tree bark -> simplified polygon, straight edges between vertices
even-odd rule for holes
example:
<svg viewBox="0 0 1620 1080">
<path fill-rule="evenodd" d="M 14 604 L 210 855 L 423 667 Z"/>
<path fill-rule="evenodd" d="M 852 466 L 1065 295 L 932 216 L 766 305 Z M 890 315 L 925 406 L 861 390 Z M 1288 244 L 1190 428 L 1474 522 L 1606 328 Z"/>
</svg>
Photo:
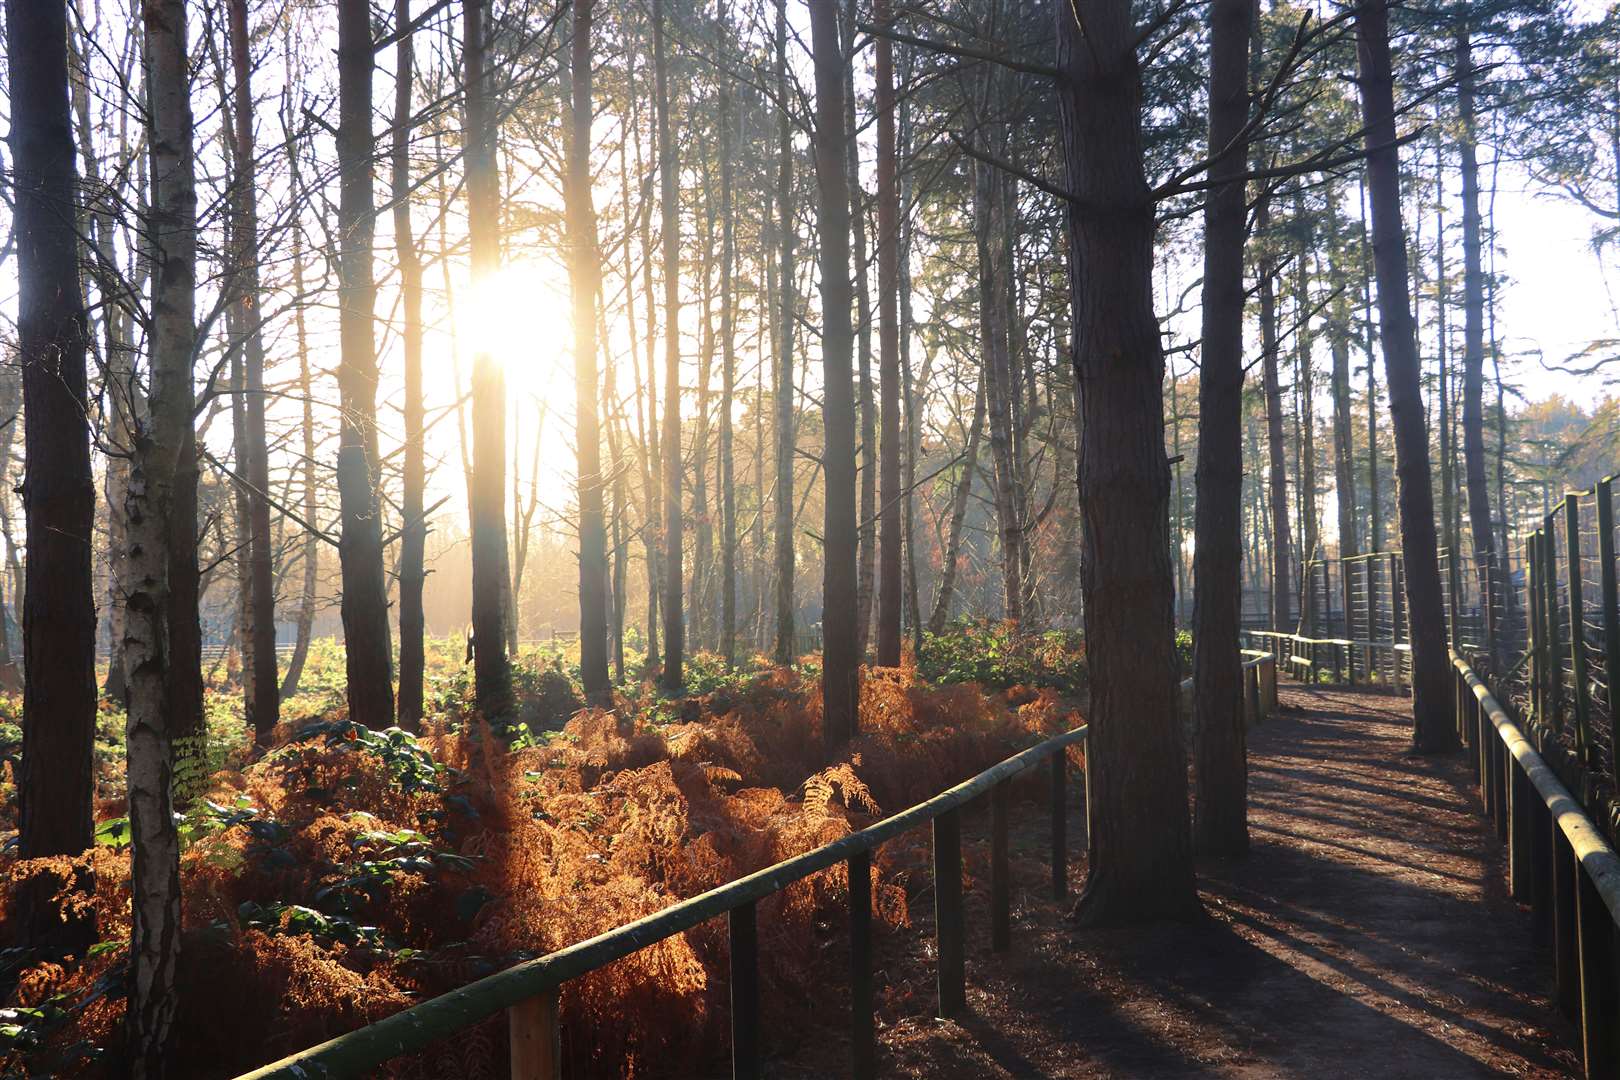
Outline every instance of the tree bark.
<svg viewBox="0 0 1620 1080">
<path fill-rule="evenodd" d="M 733 285 L 736 258 L 735 217 L 733 184 L 731 79 L 722 77 L 719 88 L 719 142 L 721 181 L 721 255 L 720 282 L 722 382 L 719 424 L 719 480 L 722 527 L 721 544 L 721 619 L 720 648 L 728 669 L 734 664 L 736 655 L 736 576 L 737 538 L 734 463 L 733 409 L 736 361 L 734 336 Z M 730 17 L 729 0 L 720 0 L 718 26 L 721 36 L 729 33 Z M 724 36 L 716 45 L 722 59 L 729 54 Z"/>
<path fill-rule="evenodd" d="M 588 701 L 606 704 L 611 695 L 607 651 L 607 595 L 608 573 L 597 398 L 598 394 L 596 297 L 600 283 L 600 265 L 591 183 L 591 132 L 594 113 L 592 76 L 594 0 L 575 0 L 572 48 L 572 103 L 565 192 L 573 312 L 576 389 L 576 434 L 580 546 L 579 577 L 581 682 Z"/>
<path fill-rule="evenodd" d="M 346 685 L 350 720 L 379 731 L 394 723 L 390 638 L 384 569 L 376 417 L 378 370 L 374 336 L 375 287 L 373 257 L 375 226 L 372 165 L 375 147 L 371 124 L 373 53 L 369 4 L 362 0 L 338 0 L 339 124 L 337 143 L 340 180 L 338 247 L 340 326 L 339 384 L 341 416 L 337 471 L 342 525 L 340 547 L 342 587 L 341 613 L 346 645 Z"/>
<path fill-rule="evenodd" d="M 1276 269 L 1269 256 L 1262 255 L 1258 265 L 1264 397 L 1266 402 L 1269 500 L 1272 525 L 1271 562 L 1272 575 L 1271 616 L 1273 629 L 1285 630 L 1293 625 L 1291 574 L 1292 540 L 1288 512 L 1286 446 L 1283 421 L 1279 368 L 1275 280 Z M 1262 194 L 1256 210 L 1256 230 L 1264 234 L 1270 225 L 1269 196 Z"/>
<path fill-rule="evenodd" d="M 1392 426 L 1395 438 L 1399 515 L 1411 649 L 1413 704 L 1413 747 L 1421 753 L 1454 749 L 1459 743 L 1450 709 L 1450 679 L 1437 551 L 1428 445 L 1421 394 L 1419 360 L 1411 309 L 1404 229 L 1402 225 L 1387 0 L 1367 0 L 1357 9 L 1355 20 L 1380 321 Z"/>
<path fill-rule="evenodd" d="M 24 858 L 79 854 L 92 843 L 93 751 L 97 705 L 95 662 L 96 620 L 92 566 L 95 490 L 86 420 L 88 330 L 79 273 L 73 129 L 70 116 L 66 5 L 10 0 L 7 5 L 7 52 L 10 59 L 10 101 L 28 104 L 13 109 L 11 137 L 18 282 L 17 353 L 22 372 L 25 466 L 23 489 L 28 554 L 22 612 L 24 647 L 23 751 L 18 778 L 20 853 Z"/>
<path fill-rule="evenodd" d="M 986 408 L 984 384 L 982 376 L 975 391 L 973 414 L 961 467 L 962 473 L 954 490 L 939 588 L 928 624 L 929 633 L 937 635 L 943 632 L 949 620 L 960 555 L 964 521 L 973 477 L 978 467 L 978 459 Z"/>
<path fill-rule="evenodd" d="M 295 339 L 298 361 L 298 390 L 301 401 L 302 506 L 305 522 L 314 523 L 319 507 L 316 476 L 313 390 L 309 358 L 307 324 L 304 301 L 303 230 L 301 221 L 295 220 L 290 225 L 290 258 L 294 295 L 301 299 L 294 305 Z M 294 644 L 281 687 L 281 695 L 284 700 L 296 694 L 307 657 L 313 629 L 319 573 L 320 537 L 312 530 L 306 530 L 301 552 L 302 580 Z M 294 202 L 301 205 L 304 194 L 296 140 L 289 137 L 287 141 L 289 184 Z M 290 53 L 290 38 L 286 47 Z"/>
<path fill-rule="evenodd" d="M 839 47 L 837 0 L 809 0 L 816 93 L 816 159 L 822 314 L 824 448 L 823 465 L 825 480 L 823 624 L 823 738 L 829 757 L 859 730 L 859 635 L 856 570 L 859 526 L 856 518 L 855 407 L 852 379 L 854 336 L 851 314 L 853 298 L 849 246 L 850 224 L 844 100 L 844 58 Z"/>
<path fill-rule="evenodd" d="M 154 265 L 149 339 L 150 389 L 148 415 L 135 434 L 131 476 L 124 511 L 127 516 L 126 678 L 129 694 L 126 740 L 129 812 L 133 853 L 128 1027 L 130 1072 L 135 1077 L 161 1077 L 178 1004 L 175 981 L 180 946 L 181 914 L 178 837 L 173 807 L 173 726 L 171 665 L 189 663 L 191 658 L 171 653 L 167 620 L 177 609 L 169 585 L 175 561 L 169 549 L 177 527 L 168 518 L 175 505 L 186 502 L 177 487 L 190 481 L 179 474 L 194 434 L 192 360 L 196 345 L 195 311 L 196 201 L 184 0 L 153 0 L 144 7 L 144 41 L 151 166 L 150 212 L 145 226 Z"/>
<path fill-rule="evenodd" d="M 878 606 L 876 662 L 881 666 L 894 666 L 900 663 L 903 595 L 901 501 L 906 497 L 901 481 L 901 402 L 899 300 L 899 222 L 900 212 L 896 134 L 896 101 L 893 64 L 893 42 L 880 36 L 875 41 L 877 136 L 877 225 L 880 433 L 880 507 L 878 569 Z M 877 0 L 874 15 L 881 25 L 892 22 L 890 0 Z"/>
<path fill-rule="evenodd" d="M 1247 161 L 1249 43 L 1254 6 L 1251 0 L 1215 0 L 1210 9 L 1209 149 L 1230 151 L 1209 169 L 1212 188 L 1206 202 L 1197 470 L 1195 476 L 1193 661 L 1196 779 L 1193 837 L 1199 853 L 1238 857 L 1248 851 L 1246 729 L 1240 647 L 1242 543 L 1242 422 L 1244 369 L 1243 324 L 1245 301 L 1243 267 L 1247 206 L 1242 175 Z"/>
<path fill-rule="evenodd" d="M 393 229 L 400 280 L 401 338 L 404 373 L 403 421 L 404 425 L 402 513 L 398 573 L 399 666 L 398 725 L 408 731 L 419 731 L 424 709 L 425 647 L 425 618 L 423 598 L 426 577 L 425 551 L 428 526 L 425 514 L 426 465 L 423 372 L 423 268 L 412 225 L 410 149 L 414 71 L 414 34 L 406 31 L 411 22 L 410 0 L 394 0 L 394 21 L 396 34 L 395 93 L 390 165 L 390 198 L 393 205 Z"/>
<path fill-rule="evenodd" d="M 510 593 L 506 522 L 505 461 L 506 393 L 500 361 L 483 347 L 474 354 L 472 382 L 473 442 L 473 476 L 470 511 L 472 567 L 472 620 L 475 690 L 479 709 L 491 720 L 504 715 L 512 704 L 507 646 L 507 605 Z M 489 93 L 487 14 L 490 0 L 469 0 L 464 7 L 465 161 L 472 286 L 475 291 L 490 288 L 500 262 L 499 212 L 500 194 L 496 155 L 496 134 Z"/>
<path fill-rule="evenodd" d="M 1075 915 L 1088 925 L 1192 916 L 1199 910 L 1192 869 L 1185 756 L 1179 712 L 1168 535 L 1169 468 L 1164 449 L 1162 389 L 1165 363 L 1152 289 L 1155 207 L 1144 176 L 1141 123 L 1142 83 L 1135 45 L 1137 30 L 1129 0 L 1083 0 L 1079 5 L 1055 4 L 1059 117 L 1067 189 L 1075 196 L 1067 204 L 1074 365 L 1080 406 L 1078 483 L 1084 543 L 1082 580 L 1091 691 L 1087 753 L 1090 830 L 1089 875 Z"/>
<path fill-rule="evenodd" d="M 1462 420 L 1467 498 L 1474 559 L 1485 621 L 1486 639 L 1499 666 L 1504 655 L 1498 638 L 1499 582 L 1507 580 L 1492 573 L 1497 560 L 1484 441 L 1483 390 L 1485 348 L 1484 333 L 1485 279 L 1483 268 L 1475 91 L 1476 79 L 1468 25 L 1464 20 L 1457 27 L 1454 65 L 1458 82 L 1458 105 L 1461 127 L 1459 140 L 1463 226 L 1465 337 Z"/>
<path fill-rule="evenodd" d="M 1017 626 L 1022 620 L 1022 526 L 1019 511 L 1022 493 L 1019 489 L 1012 413 L 1014 393 L 1012 386 L 1008 331 L 1003 295 L 1009 270 L 1003 239 L 1001 181 L 998 169 L 982 161 L 975 163 L 974 226 L 977 238 L 979 321 L 994 483 L 994 501 L 1000 538 L 1005 619 Z"/>
<path fill-rule="evenodd" d="M 778 110 L 777 226 L 779 271 L 777 275 L 780 309 L 774 368 L 775 496 L 774 507 L 775 587 L 775 661 L 787 665 L 795 658 L 795 627 L 794 470 L 796 443 L 794 412 L 793 350 L 797 309 L 794 258 L 795 234 L 792 127 L 786 108 Z M 777 0 L 775 33 L 777 90 L 781 100 L 788 101 L 786 0 Z"/>
<path fill-rule="evenodd" d="M 265 360 L 259 275 L 256 154 L 253 128 L 254 118 L 246 0 L 230 0 L 228 17 L 233 76 L 234 166 L 232 237 L 235 257 L 235 286 L 243 377 L 243 468 L 248 512 L 248 583 L 245 591 L 250 618 L 243 665 L 252 669 L 251 694 L 244 703 L 246 719 L 258 746 L 267 746 L 279 719 L 279 675 L 277 669 L 273 551 L 270 516 L 268 448 L 266 431 Z"/>
<path fill-rule="evenodd" d="M 683 466 L 680 407 L 680 261 L 678 155 L 671 129 L 664 0 L 652 0 L 655 76 L 655 108 L 659 162 L 663 257 L 665 377 L 665 395 L 663 425 L 663 509 L 664 543 L 662 555 L 663 592 L 664 660 L 661 681 L 666 690 L 677 690 L 684 685 L 683 665 L 685 638 L 684 609 L 682 470 Z"/>
<path fill-rule="evenodd" d="M 1298 464 L 1300 481 L 1296 492 L 1301 534 L 1299 623 L 1297 632 L 1316 635 L 1316 606 L 1311 565 L 1318 556 L 1319 526 L 1316 474 L 1313 333 L 1309 324 L 1311 305 L 1309 298 L 1310 271 L 1309 266 L 1310 239 L 1302 233 L 1301 247 L 1296 256 L 1294 293 L 1298 420 L 1300 434 Z M 1295 223 L 1303 230 L 1305 226 L 1305 212 L 1302 198 L 1295 196 Z"/>
</svg>

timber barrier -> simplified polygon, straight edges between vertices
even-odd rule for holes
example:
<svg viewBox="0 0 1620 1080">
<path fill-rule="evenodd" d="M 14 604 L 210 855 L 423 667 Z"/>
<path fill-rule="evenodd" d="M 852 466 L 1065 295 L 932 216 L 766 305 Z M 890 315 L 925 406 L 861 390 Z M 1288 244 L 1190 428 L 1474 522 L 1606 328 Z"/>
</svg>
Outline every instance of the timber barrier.
<svg viewBox="0 0 1620 1080">
<path fill-rule="evenodd" d="M 886 841 L 928 823 L 932 828 L 938 1016 L 952 1017 L 965 1007 L 965 938 L 960 811 L 969 801 L 990 796 L 990 939 L 993 952 L 1010 949 L 1011 885 L 1008 846 L 1009 780 L 1044 764 L 1049 768 L 1051 893 L 1060 901 L 1068 892 L 1067 820 L 1068 748 L 1085 742 L 1085 724 L 1015 754 L 930 799 L 813 850 L 785 860 L 597 936 L 509 968 L 247 1073 L 237 1080 L 304 1080 L 358 1077 L 396 1057 L 416 1051 L 504 1010 L 507 1014 L 512 1080 L 554 1080 L 563 1075 L 558 1005 L 560 988 L 568 982 L 721 915 L 728 919 L 733 1076 L 740 1079 L 761 1076 L 757 903 L 794 883 L 843 862 L 847 866 L 849 889 L 851 1076 L 863 1080 L 875 1076 L 875 990 L 872 957 L 871 863 L 873 851 Z M 1246 717 L 1253 722 L 1275 710 L 1277 665 L 1269 653 L 1247 652 L 1243 663 Z"/>
</svg>

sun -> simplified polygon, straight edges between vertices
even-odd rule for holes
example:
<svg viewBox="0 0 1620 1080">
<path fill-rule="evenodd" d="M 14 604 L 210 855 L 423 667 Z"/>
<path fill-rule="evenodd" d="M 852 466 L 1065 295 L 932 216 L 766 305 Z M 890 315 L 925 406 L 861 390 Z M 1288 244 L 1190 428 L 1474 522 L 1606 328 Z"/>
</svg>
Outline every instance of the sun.
<svg viewBox="0 0 1620 1080">
<path fill-rule="evenodd" d="M 573 331 L 567 278 L 555 267 L 531 259 L 507 263 L 490 278 L 472 287 L 456 314 L 458 327 L 472 347 L 473 355 L 488 353 L 505 372 L 508 396 L 521 403 L 533 399 L 548 403 L 562 394 L 572 395 L 572 359 Z"/>
</svg>

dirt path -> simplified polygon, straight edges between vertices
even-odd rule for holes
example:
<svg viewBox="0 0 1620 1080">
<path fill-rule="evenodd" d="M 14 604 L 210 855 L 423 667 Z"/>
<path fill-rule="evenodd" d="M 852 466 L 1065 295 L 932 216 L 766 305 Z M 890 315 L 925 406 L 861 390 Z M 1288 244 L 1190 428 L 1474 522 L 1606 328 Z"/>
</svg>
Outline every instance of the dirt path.
<svg viewBox="0 0 1620 1080">
<path fill-rule="evenodd" d="M 1208 917 L 1202 925 L 1105 931 L 1075 929 L 1042 891 L 1042 866 L 1034 857 L 1018 865 L 1011 955 L 989 953 L 983 883 L 969 891 L 969 1013 L 956 1023 L 934 1020 L 929 902 L 913 905 L 923 933 L 894 934 L 879 1040 L 881 1072 L 893 1076 L 1008 1077 L 1359 1077 L 1560 1076 L 1578 1073 L 1575 1032 L 1550 1003 L 1551 962 L 1530 940 L 1529 917 L 1505 896 L 1502 851 L 1477 814 L 1464 758 L 1418 759 L 1405 755 L 1409 715 L 1395 697 L 1284 687 L 1283 715 L 1251 733 L 1252 855 L 1241 862 L 1204 862 L 1199 871 Z M 848 1069 L 825 1043 L 767 1064 L 769 1075 L 844 1074 Z M 1045 836 L 1037 815 L 1016 847 L 1035 856 Z"/>
</svg>

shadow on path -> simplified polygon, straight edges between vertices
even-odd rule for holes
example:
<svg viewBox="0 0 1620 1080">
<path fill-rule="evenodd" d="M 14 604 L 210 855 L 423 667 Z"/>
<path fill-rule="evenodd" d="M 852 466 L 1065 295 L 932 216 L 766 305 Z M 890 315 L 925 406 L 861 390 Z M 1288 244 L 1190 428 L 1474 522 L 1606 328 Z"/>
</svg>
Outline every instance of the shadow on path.
<svg viewBox="0 0 1620 1080">
<path fill-rule="evenodd" d="M 889 1076 L 1032 1077 L 1361 1077 L 1564 1076 L 1578 1073 L 1575 1031 L 1551 1005 L 1551 964 L 1531 943 L 1529 917 L 1506 896 L 1501 850 L 1478 814 L 1467 757 L 1409 757 L 1407 702 L 1384 695 L 1283 687 L 1284 714 L 1251 732 L 1252 853 L 1244 861 L 1202 861 L 1199 875 L 1208 916 L 1196 925 L 1083 931 L 1067 923 L 1041 888 L 1040 829 L 1016 836 L 1013 952 L 989 953 L 985 881 L 973 880 L 968 894 L 969 1014 L 953 1022 L 932 1019 L 932 987 L 915 980 L 908 995 L 884 1002 L 879 1069 Z M 915 935 L 915 970 L 932 971 L 925 935 Z M 805 1075 L 794 1061 L 780 1061 L 771 1075 Z"/>
</svg>

